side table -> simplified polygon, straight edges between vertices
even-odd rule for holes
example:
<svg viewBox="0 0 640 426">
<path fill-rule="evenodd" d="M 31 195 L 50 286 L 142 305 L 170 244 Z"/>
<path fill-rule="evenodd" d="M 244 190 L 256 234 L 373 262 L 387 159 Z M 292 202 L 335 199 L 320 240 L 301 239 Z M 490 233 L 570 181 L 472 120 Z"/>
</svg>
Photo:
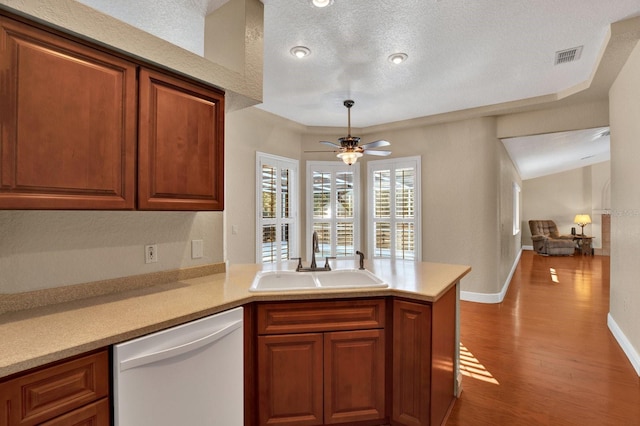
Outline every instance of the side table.
<svg viewBox="0 0 640 426">
<path fill-rule="evenodd" d="M 577 241 L 578 247 L 580 250 L 582 255 L 592 255 L 592 241 L 595 237 L 583 235 L 575 235 L 574 237 L 574 241 Z"/>
</svg>

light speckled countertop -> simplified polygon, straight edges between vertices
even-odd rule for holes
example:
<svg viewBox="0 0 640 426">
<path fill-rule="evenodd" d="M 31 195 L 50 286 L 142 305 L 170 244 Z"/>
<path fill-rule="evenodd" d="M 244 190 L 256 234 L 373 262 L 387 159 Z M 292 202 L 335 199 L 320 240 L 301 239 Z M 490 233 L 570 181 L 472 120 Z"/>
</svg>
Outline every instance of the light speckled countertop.
<svg viewBox="0 0 640 426">
<path fill-rule="evenodd" d="M 106 295 L 2 314 L 0 318 L 0 378 L 54 361 L 117 343 L 255 301 L 350 298 L 394 295 L 425 301 L 435 301 L 471 270 L 469 266 L 421 262 L 374 260 L 365 262 L 366 268 L 391 285 L 387 288 L 351 289 L 332 289 L 279 292 L 248 292 L 257 271 L 270 269 L 270 265 L 230 265 L 226 272 L 178 281 Z M 354 261 L 331 261 L 334 269 L 354 268 Z M 295 269 L 295 263 L 289 262 L 284 268 Z"/>
</svg>

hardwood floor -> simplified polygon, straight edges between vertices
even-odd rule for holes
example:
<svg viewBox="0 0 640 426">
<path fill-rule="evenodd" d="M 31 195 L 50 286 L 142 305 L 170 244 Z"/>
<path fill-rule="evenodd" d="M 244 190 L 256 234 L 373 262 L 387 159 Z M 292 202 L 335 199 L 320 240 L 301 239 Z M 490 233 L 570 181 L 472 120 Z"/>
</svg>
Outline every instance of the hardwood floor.
<svg viewBox="0 0 640 426">
<path fill-rule="evenodd" d="M 448 420 L 446 426 L 523 425 L 595 425 L 640 426 L 640 379 L 606 326 L 609 307 L 609 256 L 542 257 L 531 251 L 524 251 L 503 303 L 489 304 L 461 302 L 461 343 L 468 351 L 461 350 L 462 366 L 467 369 L 463 378 L 463 391 Z"/>
</svg>

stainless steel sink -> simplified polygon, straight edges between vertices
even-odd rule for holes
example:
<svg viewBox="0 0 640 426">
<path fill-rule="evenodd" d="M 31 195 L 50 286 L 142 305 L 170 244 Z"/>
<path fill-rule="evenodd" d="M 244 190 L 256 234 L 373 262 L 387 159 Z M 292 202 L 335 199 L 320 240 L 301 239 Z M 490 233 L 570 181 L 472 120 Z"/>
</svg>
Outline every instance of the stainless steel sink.
<svg viewBox="0 0 640 426">
<path fill-rule="evenodd" d="M 274 271 L 266 271 L 258 272 L 255 277 L 249 291 L 254 292 L 284 291 L 297 290 L 316 290 L 321 291 L 325 289 L 372 288 L 381 288 L 388 287 L 388 284 L 372 273 L 366 270 L 350 269 L 340 270 L 316 272 Z"/>
</svg>

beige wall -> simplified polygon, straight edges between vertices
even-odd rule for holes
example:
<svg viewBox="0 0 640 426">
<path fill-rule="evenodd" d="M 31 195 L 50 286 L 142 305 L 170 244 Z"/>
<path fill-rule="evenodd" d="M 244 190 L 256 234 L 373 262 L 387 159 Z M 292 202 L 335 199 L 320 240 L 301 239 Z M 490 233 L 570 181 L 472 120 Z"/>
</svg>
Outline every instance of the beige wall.
<svg viewBox="0 0 640 426">
<path fill-rule="evenodd" d="M 499 271 L 499 279 L 503 284 L 505 293 L 514 268 L 516 267 L 515 261 L 519 259 L 522 243 L 521 243 L 523 231 L 522 226 L 519 232 L 514 235 L 513 231 L 514 219 L 514 191 L 513 187 L 515 183 L 521 188 L 519 205 L 520 211 L 520 216 L 522 217 L 523 206 L 522 199 L 522 189 L 523 183 L 504 146 L 501 142 L 497 143 L 500 161 L 499 212 L 499 220 L 500 250 L 498 259 Z"/>
<path fill-rule="evenodd" d="M 300 140 L 305 127 L 263 111 L 255 106 L 242 110 L 226 114 L 225 145 L 226 189 L 225 194 L 225 220 L 226 258 L 231 263 L 255 263 L 256 217 L 256 152 L 262 152 L 294 159 L 300 159 Z M 236 233 L 231 232 L 235 227 Z M 302 179 L 299 184 L 304 184 Z"/>
<path fill-rule="evenodd" d="M 537 219 L 549 219 L 555 222 L 561 234 L 570 234 L 571 228 L 575 227 L 578 233 L 581 228 L 572 221 L 576 214 L 585 213 L 590 215 L 593 223 L 585 227 L 585 234 L 594 236 L 593 248 L 602 248 L 601 221 L 601 214 L 610 208 L 608 202 L 610 170 L 610 161 L 594 165 L 546 176 L 523 181 L 523 224 L 523 245 L 532 247 L 531 234 L 528 224 L 528 220 Z"/>
<path fill-rule="evenodd" d="M 351 133 L 361 135 L 364 142 L 380 139 L 391 140 L 392 158 L 420 155 L 422 160 L 422 259 L 426 261 L 467 264 L 472 266 L 472 272 L 462 281 L 462 291 L 489 294 L 500 293 L 519 252 L 519 236 L 512 236 L 512 183 L 520 181 L 513 165 L 502 145 L 496 137 L 496 120 L 492 118 L 481 118 L 436 125 L 428 125 L 399 129 L 395 126 L 390 130 L 367 134 L 359 133 L 357 129 Z M 321 150 L 318 140 L 335 140 L 340 134 L 328 128 L 325 134 L 306 134 L 303 139 L 303 150 Z M 304 159 L 328 160 L 335 159 L 335 153 L 321 154 L 303 154 Z M 366 162 L 378 158 L 365 156 L 360 161 L 362 182 L 366 182 Z M 364 225 L 363 235 L 368 231 Z"/>
<path fill-rule="evenodd" d="M 335 137 L 319 137 L 303 127 L 254 107 L 226 114 L 226 213 L 126 212 L 40 212 L 0 211 L 0 234 L 8 236 L 0 246 L 1 292 L 17 292 L 229 260 L 233 263 L 253 263 L 255 258 L 255 156 L 257 151 L 293 158 L 310 158 L 315 154 L 302 154 L 301 149 L 317 149 L 318 140 Z M 423 225 L 423 260 L 441 262 L 469 264 L 474 270 L 463 282 L 463 291 L 494 294 L 501 291 L 518 253 L 519 237 L 511 234 L 512 208 L 512 183 L 518 177 L 501 143 L 495 138 L 495 120 L 487 118 L 400 130 L 367 136 L 367 140 L 385 138 L 392 140 L 393 157 L 422 155 Z M 159 263 L 147 265 L 143 264 L 143 245 L 158 243 Z M 205 243 L 205 259 L 190 260 L 190 239 L 203 239 Z M 301 185 L 304 185 L 304 163 L 300 163 Z M 315 159 L 336 159 L 330 153 Z M 366 163 L 362 163 L 362 173 L 366 175 Z"/>
<path fill-rule="evenodd" d="M 610 90 L 611 146 L 611 202 L 612 206 L 611 229 L 611 272 L 610 327 L 623 348 L 634 364 L 636 371 L 640 374 L 640 287 L 638 281 L 640 277 L 640 263 L 637 256 L 640 251 L 640 192 L 637 185 L 640 175 L 640 101 L 640 44 L 638 44 Z"/>
<path fill-rule="evenodd" d="M 223 262 L 222 230 L 223 214 L 219 212 L 129 212 L 97 211 L 24 211 L 0 210 L 0 293 L 15 293 L 146 273 Z M 158 244 L 158 263 L 144 264 L 144 248 L 146 244 Z M 204 243 L 204 258 L 191 260 L 191 239 L 201 239 Z"/>
<path fill-rule="evenodd" d="M 563 131 L 609 126 L 608 100 L 604 99 L 599 101 L 587 102 L 568 106 L 556 107 L 552 105 L 548 108 L 527 112 L 505 115 L 498 117 L 498 137 L 502 138 L 549 133 Z"/>
</svg>

